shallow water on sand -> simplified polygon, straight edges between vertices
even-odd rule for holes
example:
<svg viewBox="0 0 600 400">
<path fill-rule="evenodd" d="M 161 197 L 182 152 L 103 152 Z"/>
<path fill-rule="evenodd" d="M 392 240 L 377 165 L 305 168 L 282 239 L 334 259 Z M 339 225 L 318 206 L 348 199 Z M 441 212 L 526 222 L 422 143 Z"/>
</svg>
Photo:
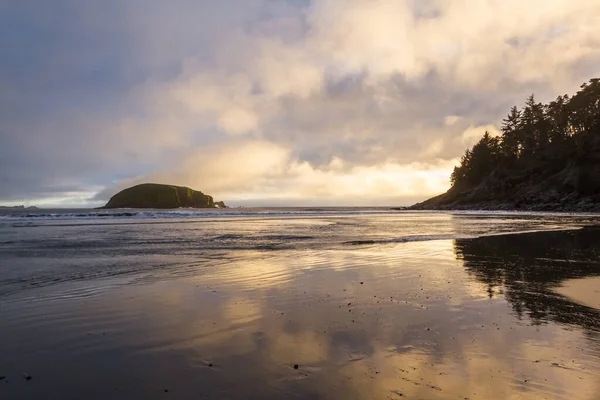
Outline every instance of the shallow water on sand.
<svg viewBox="0 0 600 400">
<path fill-rule="evenodd" d="M 600 275 L 600 229 L 580 227 L 596 224 L 596 217 L 547 214 L 495 214 L 391 213 L 379 210 L 311 211 L 306 212 L 161 218 L 100 217 L 35 218 L 34 222 L 11 218 L 0 221 L 0 378 L 0 399 L 58 398 L 63 399 L 164 399 L 280 399 L 467 399 L 600 399 L 600 310 L 574 303 L 553 291 L 563 280 Z"/>
</svg>

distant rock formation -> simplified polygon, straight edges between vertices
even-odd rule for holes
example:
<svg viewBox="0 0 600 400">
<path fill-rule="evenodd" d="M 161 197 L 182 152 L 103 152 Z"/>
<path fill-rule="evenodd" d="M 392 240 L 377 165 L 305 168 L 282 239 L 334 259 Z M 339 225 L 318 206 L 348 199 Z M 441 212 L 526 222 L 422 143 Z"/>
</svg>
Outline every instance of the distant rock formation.
<svg viewBox="0 0 600 400">
<path fill-rule="evenodd" d="M 214 205 L 217 208 L 228 208 L 223 201 L 217 201 L 219 202 L 215 202 Z"/>
<path fill-rule="evenodd" d="M 111 197 L 107 204 L 101 208 L 105 209 L 124 208 L 145 208 L 164 209 L 187 208 L 226 208 L 225 204 L 222 202 L 215 203 L 212 196 L 206 195 L 199 191 L 186 187 L 170 185 L 149 183 L 144 183 L 123 190 Z"/>
</svg>

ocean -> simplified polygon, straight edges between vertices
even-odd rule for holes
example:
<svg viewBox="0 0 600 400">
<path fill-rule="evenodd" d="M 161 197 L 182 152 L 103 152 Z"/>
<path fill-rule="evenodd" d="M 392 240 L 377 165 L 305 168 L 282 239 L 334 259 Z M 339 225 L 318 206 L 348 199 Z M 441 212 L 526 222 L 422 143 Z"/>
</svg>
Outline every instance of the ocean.
<svg viewBox="0 0 600 400">
<path fill-rule="evenodd" d="M 591 214 L 488 212 L 414 212 L 375 208 L 235 208 L 219 210 L 0 210 L 0 399 L 530 399 L 600 399 L 600 310 L 580 304 L 555 291 L 566 280 L 600 276 L 600 216 Z"/>
</svg>

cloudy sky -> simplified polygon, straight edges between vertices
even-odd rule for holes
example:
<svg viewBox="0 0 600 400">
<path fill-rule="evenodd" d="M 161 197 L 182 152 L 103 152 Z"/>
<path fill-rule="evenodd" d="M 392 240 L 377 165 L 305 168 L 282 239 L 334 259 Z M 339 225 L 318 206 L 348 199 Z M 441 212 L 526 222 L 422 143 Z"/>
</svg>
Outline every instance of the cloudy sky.
<svg viewBox="0 0 600 400">
<path fill-rule="evenodd" d="M 462 153 L 487 129 L 494 133 L 511 105 L 521 105 L 532 91 L 540 101 L 548 101 L 560 94 L 574 93 L 581 83 L 600 75 L 600 0 L 89 0 L 0 0 L 0 204 L 75 205 L 100 205 L 122 187 L 147 181 L 191 186 L 233 205 L 405 205 L 446 190 L 450 171 Z"/>
</svg>

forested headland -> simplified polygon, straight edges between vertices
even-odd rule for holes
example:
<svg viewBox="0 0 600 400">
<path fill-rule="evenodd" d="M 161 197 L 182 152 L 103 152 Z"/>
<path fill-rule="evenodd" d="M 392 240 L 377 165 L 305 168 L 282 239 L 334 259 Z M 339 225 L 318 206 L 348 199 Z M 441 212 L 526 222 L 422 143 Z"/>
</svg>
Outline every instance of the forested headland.
<svg viewBox="0 0 600 400">
<path fill-rule="evenodd" d="M 413 209 L 507 209 L 530 210 L 585 211 L 600 211 L 600 79 L 596 78 L 582 85 L 579 91 L 571 97 L 564 95 L 546 104 L 538 103 L 533 95 L 529 96 L 522 108 L 512 107 L 501 127 L 501 135 L 493 136 L 486 132 L 478 143 L 466 151 L 450 177 L 451 187 L 448 192 L 415 205 Z"/>
</svg>

